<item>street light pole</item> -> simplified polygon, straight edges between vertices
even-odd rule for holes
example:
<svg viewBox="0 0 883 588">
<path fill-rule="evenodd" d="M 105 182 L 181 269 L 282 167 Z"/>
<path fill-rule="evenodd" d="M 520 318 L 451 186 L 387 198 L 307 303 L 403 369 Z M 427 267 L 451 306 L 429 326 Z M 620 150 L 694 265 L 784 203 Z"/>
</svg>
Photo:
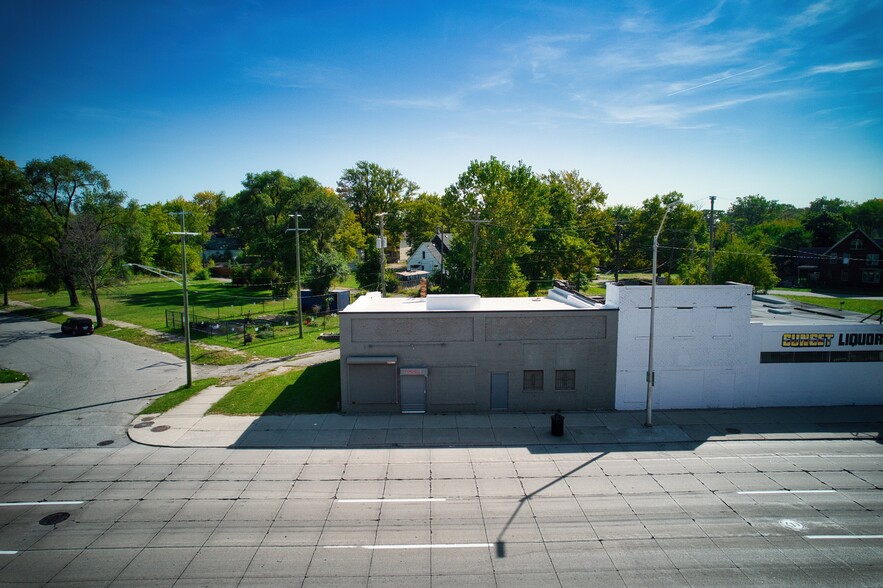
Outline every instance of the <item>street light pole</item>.
<svg viewBox="0 0 883 588">
<path fill-rule="evenodd" d="M 664 223 L 668 214 L 675 205 L 671 203 L 665 210 L 663 217 L 658 230 L 653 239 L 652 269 L 651 286 L 650 315 L 649 342 L 646 403 L 645 416 L 645 427 L 652 427 L 652 400 L 655 375 L 653 367 L 654 337 L 657 273 L 657 261 L 658 241 L 663 228 Z"/>
<path fill-rule="evenodd" d="M 175 235 L 181 235 L 182 253 L 182 277 L 183 299 L 183 316 L 185 340 L 185 351 L 186 371 L 187 387 L 191 387 L 192 383 L 191 354 L 191 342 L 189 322 L 187 279 L 186 240 L 186 235 L 195 236 L 199 233 L 186 232 L 185 227 L 185 217 L 188 213 L 184 211 L 170 213 L 168 214 L 173 215 L 181 214 L 181 231 L 169 233 Z"/>
<path fill-rule="evenodd" d="M 301 231 L 306 231 L 309 229 L 299 229 L 299 219 L 302 215 L 297 212 L 294 214 L 289 216 L 295 219 L 295 229 L 286 229 L 287 232 L 294 230 L 296 234 L 296 266 L 297 282 L 296 280 L 297 291 L 296 295 L 297 301 L 297 309 L 299 333 L 299 338 L 303 339 L 303 324 L 302 311 L 301 288 L 300 252 L 299 239 L 299 235 Z"/>
</svg>

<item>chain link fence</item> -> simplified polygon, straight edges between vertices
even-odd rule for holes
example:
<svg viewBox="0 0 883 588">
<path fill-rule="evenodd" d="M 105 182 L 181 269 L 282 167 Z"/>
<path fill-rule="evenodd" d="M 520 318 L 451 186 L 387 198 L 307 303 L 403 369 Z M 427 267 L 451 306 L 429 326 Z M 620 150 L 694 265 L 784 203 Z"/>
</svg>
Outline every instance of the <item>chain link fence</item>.
<svg viewBox="0 0 883 588">
<path fill-rule="evenodd" d="M 191 333 L 200 333 L 206 336 L 224 336 L 228 342 L 232 338 L 246 338 L 246 334 L 262 339 L 275 338 L 275 326 L 285 325 L 296 320 L 292 317 L 283 315 L 262 316 L 253 318 L 249 316 L 222 318 L 211 318 L 190 313 L 190 327 Z M 166 327 L 171 330 L 178 330 L 183 331 L 184 325 L 183 311 L 165 310 L 165 317 Z"/>
</svg>

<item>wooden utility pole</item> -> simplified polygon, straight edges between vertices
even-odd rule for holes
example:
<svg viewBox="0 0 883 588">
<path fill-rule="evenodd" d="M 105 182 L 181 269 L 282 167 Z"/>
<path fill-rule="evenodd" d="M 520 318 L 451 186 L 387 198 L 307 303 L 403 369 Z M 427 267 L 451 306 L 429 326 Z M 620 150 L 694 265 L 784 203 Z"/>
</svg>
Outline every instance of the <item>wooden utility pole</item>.
<svg viewBox="0 0 883 588">
<path fill-rule="evenodd" d="M 377 214 L 379 218 L 379 237 L 377 241 L 377 246 L 380 251 L 380 288 L 382 297 L 386 297 L 385 268 L 385 255 L 386 241 L 384 235 L 384 218 L 387 213 L 385 211 Z"/>
<path fill-rule="evenodd" d="M 301 231 L 306 231 L 309 229 L 300 229 L 298 220 L 301 216 L 298 211 L 294 214 L 289 216 L 295 219 L 295 229 L 286 229 L 286 232 L 295 231 L 296 235 L 296 268 L 297 280 L 296 284 L 297 290 L 296 294 L 297 300 L 297 309 L 299 333 L 299 338 L 303 339 L 303 322 L 302 311 L 301 288 L 300 252 L 299 235 Z"/>
<path fill-rule="evenodd" d="M 714 242 L 714 203 L 717 197 L 712 195 L 713 196 L 709 196 L 710 202 L 709 229 L 710 242 L 709 247 L 709 256 L 708 279 L 709 285 L 713 284 L 713 264 Z"/>
<path fill-rule="evenodd" d="M 479 224 L 490 223 L 490 220 L 473 219 L 466 222 L 473 223 L 472 261 L 471 268 L 470 294 L 475 294 L 476 284 L 477 247 Z"/>
</svg>

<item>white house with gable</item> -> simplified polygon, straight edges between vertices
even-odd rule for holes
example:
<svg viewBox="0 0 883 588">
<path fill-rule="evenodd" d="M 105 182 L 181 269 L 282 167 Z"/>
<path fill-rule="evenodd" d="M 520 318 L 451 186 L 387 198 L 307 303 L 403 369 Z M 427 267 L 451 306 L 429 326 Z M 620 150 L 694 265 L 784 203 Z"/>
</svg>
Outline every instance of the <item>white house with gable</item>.
<svg viewBox="0 0 883 588">
<path fill-rule="evenodd" d="M 422 242 L 407 260 L 408 270 L 427 271 L 430 275 L 441 269 L 442 259 L 440 252 L 432 242 Z"/>
</svg>

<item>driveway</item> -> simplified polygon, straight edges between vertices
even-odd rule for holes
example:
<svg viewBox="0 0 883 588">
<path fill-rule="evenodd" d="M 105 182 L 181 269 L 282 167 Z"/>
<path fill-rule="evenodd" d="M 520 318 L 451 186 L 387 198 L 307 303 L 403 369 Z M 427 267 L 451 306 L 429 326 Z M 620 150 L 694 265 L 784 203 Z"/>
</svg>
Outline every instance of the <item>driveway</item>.
<svg viewBox="0 0 883 588">
<path fill-rule="evenodd" d="M 111 441 L 113 446 L 129 444 L 125 429 L 134 415 L 155 396 L 180 386 L 186 381 L 183 361 L 171 355 L 98 335 L 79 337 L 61 336 L 59 325 L 0 313 L 0 363 L 3 367 L 27 373 L 31 380 L 24 388 L 0 399 L 0 448 L 70 448 L 91 447 Z"/>
</svg>

